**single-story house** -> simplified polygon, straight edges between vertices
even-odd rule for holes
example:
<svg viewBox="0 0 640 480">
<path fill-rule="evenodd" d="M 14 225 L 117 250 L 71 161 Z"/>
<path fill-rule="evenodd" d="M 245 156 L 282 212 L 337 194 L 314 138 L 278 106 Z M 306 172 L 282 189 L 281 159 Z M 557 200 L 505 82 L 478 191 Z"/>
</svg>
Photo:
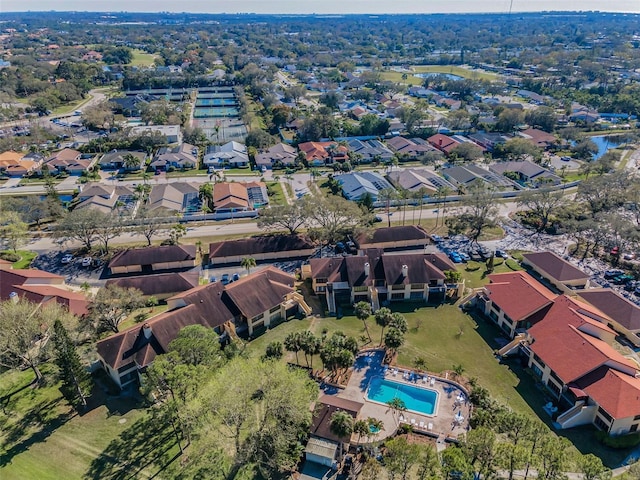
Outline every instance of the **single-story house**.
<svg viewBox="0 0 640 480">
<path fill-rule="evenodd" d="M 398 249 L 414 248 L 418 247 L 423 248 L 427 245 L 432 243 L 431 237 L 427 233 L 421 226 L 409 225 L 405 226 L 399 226 L 378 228 L 368 233 L 361 234 L 354 239 L 358 249 L 365 251 L 369 249 L 382 249 L 386 251 L 390 251 Z"/>
<path fill-rule="evenodd" d="M 154 170 L 166 170 L 170 167 L 181 169 L 192 169 L 197 167 L 198 163 L 198 151 L 197 147 L 186 143 L 183 143 L 174 147 L 164 147 L 158 150 L 150 165 Z"/>
<path fill-rule="evenodd" d="M 538 129 L 533 128 L 529 128 L 517 133 L 517 135 L 528 140 L 529 140 L 537 146 L 543 148 L 548 148 L 553 145 L 558 143 L 558 139 L 553 135 Z"/>
<path fill-rule="evenodd" d="M 511 137 L 507 135 L 501 133 L 491 132 L 479 132 L 468 135 L 468 138 L 481 147 L 488 151 L 493 151 L 496 146 L 501 145 L 507 142 Z"/>
<path fill-rule="evenodd" d="M 365 163 L 370 163 L 375 160 L 383 162 L 391 160 L 395 154 L 385 145 L 378 140 L 362 140 L 354 138 L 347 141 L 348 147 L 354 154 L 361 155 L 360 162 Z"/>
<path fill-rule="evenodd" d="M 419 138 L 411 139 L 404 138 L 404 137 L 397 136 L 386 140 L 386 143 L 391 150 L 400 154 L 406 155 L 410 158 L 416 158 L 421 156 L 428 152 L 437 152 L 438 150 L 427 142 Z"/>
<path fill-rule="evenodd" d="M 211 265 L 230 264 L 239 264 L 246 257 L 253 257 L 257 262 L 284 259 L 304 258 L 310 256 L 316 251 L 316 247 L 306 237 L 299 235 L 266 235 L 240 239 L 211 243 L 209 247 L 209 261 Z"/>
<path fill-rule="evenodd" d="M 163 270 L 192 268 L 196 266 L 196 245 L 169 245 L 167 246 L 155 246 L 140 248 L 129 249 L 121 251 L 115 255 L 108 264 L 111 274 L 146 273 Z"/>
<path fill-rule="evenodd" d="M 118 206 L 120 206 L 131 211 L 135 205 L 136 193 L 132 187 L 124 185 L 108 185 L 94 182 L 79 186 L 80 192 L 76 198 L 79 202 L 75 208 L 93 208 L 108 213 Z"/>
<path fill-rule="evenodd" d="M 242 167 L 246 167 L 249 163 L 249 159 L 246 146 L 233 140 L 221 146 L 213 145 L 207 147 L 203 161 L 204 166 L 210 169 L 229 167 L 237 168 Z"/>
<path fill-rule="evenodd" d="M 106 170 L 116 170 L 123 169 L 126 171 L 133 171 L 143 169 L 145 162 L 147 156 L 145 152 L 122 150 L 114 150 L 104 154 L 99 161 L 100 168 Z M 129 156 L 133 157 L 132 161 L 128 161 Z"/>
<path fill-rule="evenodd" d="M 462 143 L 453 138 L 449 136 L 442 134 L 438 133 L 428 138 L 427 141 L 434 147 L 448 156 L 454 148 Z"/>
<path fill-rule="evenodd" d="M 81 159 L 81 152 L 69 148 L 65 148 L 49 157 L 44 163 L 49 169 L 50 173 L 65 172 L 72 175 L 79 175 L 88 169 L 92 163 L 92 159 Z"/>
<path fill-rule="evenodd" d="M 158 184 L 153 186 L 149 195 L 148 202 L 148 210 L 157 213 L 162 213 L 172 217 L 176 213 L 191 213 L 200 210 L 201 204 L 199 197 L 199 187 L 195 184 L 184 182 L 170 182 L 172 183 Z"/>
<path fill-rule="evenodd" d="M 264 182 L 248 182 L 244 183 L 238 182 L 233 182 L 229 183 L 215 183 L 213 196 L 214 210 L 218 213 L 224 213 L 240 211 L 252 210 L 265 205 L 269 203 L 266 185 Z"/>
<path fill-rule="evenodd" d="M 447 288 L 445 270 L 456 270 L 455 265 L 442 253 L 428 254 L 385 255 L 382 250 L 370 249 L 360 256 L 321 258 L 310 258 L 309 266 L 303 269 L 303 277 L 311 278 L 313 292 L 325 295 L 329 313 L 335 314 L 338 305 L 345 304 L 351 305 L 360 301 L 371 302 L 374 311 L 380 308 L 381 304 L 387 301 L 401 301 L 405 300 L 438 303 L 444 301 Z M 454 287 L 460 291 L 461 284 Z"/>
<path fill-rule="evenodd" d="M 550 251 L 529 253 L 523 255 L 522 265 L 530 269 L 545 281 L 562 292 L 569 293 L 574 290 L 585 289 L 589 287 L 589 280 L 590 276 L 567 261 Z"/>
<path fill-rule="evenodd" d="M 456 187 L 442 177 L 431 171 L 426 169 L 406 169 L 402 170 L 396 170 L 389 173 L 387 177 L 396 187 L 407 190 L 413 193 L 423 190 L 426 196 L 432 196 L 440 189 L 446 188 L 451 194 L 455 192 Z"/>
<path fill-rule="evenodd" d="M 167 138 L 167 144 L 182 143 L 182 133 L 179 125 L 152 125 L 150 126 L 139 126 L 131 128 L 130 133 L 132 137 L 144 135 L 161 135 Z"/>
<path fill-rule="evenodd" d="M 21 153 L 13 151 L 8 151 L 0 153 L 0 172 L 12 177 L 22 177 L 40 168 L 42 164 L 42 158 L 30 158 Z"/>
<path fill-rule="evenodd" d="M 293 146 L 282 143 L 280 143 L 271 147 L 267 150 L 256 155 L 255 162 L 258 169 L 266 168 L 269 169 L 286 166 L 294 165 L 297 157 L 297 151 Z"/>
<path fill-rule="evenodd" d="M 463 166 L 461 165 L 443 169 L 441 173 L 447 181 L 454 185 L 457 189 L 465 190 L 475 182 L 479 181 L 487 183 L 497 187 L 512 187 L 513 185 L 510 180 L 505 177 L 501 176 L 473 164 L 468 164 Z"/>
<path fill-rule="evenodd" d="M 247 331 L 251 336 L 255 328 L 268 327 L 273 321 L 296 314 L 300 308 L 306 312 L 310 311 L 302 296 L 293 289 L 295 278 L 273 267 L 269 267 L 225 286 L 218 282 L 196 287 L 167 299 L 168 311 L 149 319 L 142 325 L 137 325 L 97 342 L 97 350 L 101 365 L 120 388 L 140 381 L 140 374 L 152 363 L 156 356 L 166 353 L 170 343 L 184 327 L 197 324 L 214 329 L 219 333 Z"/>
<path fill-rule="evenodd" d="M 306 159 L 309 164 L 317 166 L 327 164 L 331 164 L 335 162 L 343 162 L 348 160 L 348 149 L 344 146 L 332 141 L 326 142 L 305 142 L 298 145 L 299 150 L 304 153 Z"/>
<path fill-rule="evenodd" d="M 144 296 L 152 296 L 162 300 L 199 286 L 199 272 L 176 272 L 137 276 L 117 278 L 107 280 L 105 286 L 114 285 L 123 288 L 135 288 L 141 291 Z"/>
<path fill-rule="evenodd" d="M 376 172 L 363 171 L 365 172 L 354 172 L 337 176 L 336 178 L 342 187 L 343 194 L 349 200 L 357 201 L 362 199 L 364 195 L 369 194 L 374 202 L 378 200 L 378 196 L 380 191 L 385 189 L 394 190 L 393 186 L 380 174 Z"/>
<path fill-rule="evenodd" d="M 517 175 L 519 181 L 528 184 L 539 187 L 559 185 L 563 181 L 560 177 L 539 165 L 527 160 L 522 161 L 509 161 L 496 163 L 489 166 L 490 171 L 499 175 L 506 175 L 510 172 Z"/>
</svg>

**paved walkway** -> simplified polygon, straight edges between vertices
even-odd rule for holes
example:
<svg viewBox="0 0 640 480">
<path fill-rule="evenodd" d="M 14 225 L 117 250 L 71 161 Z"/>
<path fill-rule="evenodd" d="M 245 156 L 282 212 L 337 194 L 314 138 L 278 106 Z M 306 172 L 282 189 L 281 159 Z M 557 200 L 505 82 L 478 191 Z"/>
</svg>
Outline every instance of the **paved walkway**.
<svg viewBox="0 0 640 480">
<path fill-rule="evenodd" d="M 425 381 L 424 376 L 398 370 L 394 375 L 394 369 L 386 368 L 382 363 L 385 353 L 381 350 L 373 350 L 359 355 L 356 360 L 353 371 L 346 388 L 335 393 L 339 397 L 363 403 L 359 418 L 365 419 L 369 417 L 375 418 L 384 422 L 384 430 L 364 441 L 379 441 L 391 436 L 395 433 L 401 423 L 411 424 L 415 432 L 421 431 L 434 437 L 454 439 L 468 430 L 468 422 L 470 411 L 470 403 L 461 388 L 454 383 L 443 379 L 432 377 Z M 366 393 L 370 383 L 373 378 L 382 376 L 391 381 L 437 391 L 438 398 L 434 415 L 426 415 L 411 411 L 395 413 L 386 405 L 374 402 L 368 400 Z M 462 420 L 456 421 L 456 415 L 461 415 Z M 458 401 L 458 395 L 463 395 L 463 401 Z M 407 378 L 402 378 L 405 373 Z"/>
</svg>

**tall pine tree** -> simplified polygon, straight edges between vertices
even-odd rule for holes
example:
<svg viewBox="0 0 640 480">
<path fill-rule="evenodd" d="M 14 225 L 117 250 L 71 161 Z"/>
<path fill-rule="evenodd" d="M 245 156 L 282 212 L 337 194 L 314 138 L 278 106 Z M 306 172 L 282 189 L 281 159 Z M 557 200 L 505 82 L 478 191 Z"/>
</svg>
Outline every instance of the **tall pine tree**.
<svg viewBox="0 0 640 480">
<path fill-rule="evenodd" d="M 55 362 L 59 369 L 60 378 L 62 382 L 62 386 L 61 390 L 66 399 L 72 404 L 77 407 L 81 406 L 86 407 L 87 403 L 86 399 L 90 395 L 91 387 L 91 380 L 89 375 L 82 363 L 74 345 L 70 338 L 66 329 L 60 320 L 56 320 L 54 324 L 54 333 L 53 337 L 55 352 Z"/>
</svg>

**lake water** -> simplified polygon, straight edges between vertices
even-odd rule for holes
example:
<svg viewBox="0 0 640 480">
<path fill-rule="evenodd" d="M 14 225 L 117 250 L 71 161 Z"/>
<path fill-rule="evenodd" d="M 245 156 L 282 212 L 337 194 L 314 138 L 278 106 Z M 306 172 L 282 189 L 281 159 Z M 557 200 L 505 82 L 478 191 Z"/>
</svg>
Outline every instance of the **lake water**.
<svg viewBox="0 0 640 480">
<path fill-rule="evenodd" d="M 592 141 L 598 146 L 598 153 L 594 155 L 594 160 L 596 160 L 603 156 L 607 151 L 616 147 L 622 144 L 622 143 L 617 136 L 594 136 L 588 138 Z"/>
<path fill-rule="evenodd" d="M 433 72 L 430 72 L 426 73 L 417 73 L 413 75 L 420 78 L 430 78 L 439 76 L 443 76 L 450 80 L 461 80 L 464 78 L 462 77 L 457 75 L 444 73 Z"/>
</svg>

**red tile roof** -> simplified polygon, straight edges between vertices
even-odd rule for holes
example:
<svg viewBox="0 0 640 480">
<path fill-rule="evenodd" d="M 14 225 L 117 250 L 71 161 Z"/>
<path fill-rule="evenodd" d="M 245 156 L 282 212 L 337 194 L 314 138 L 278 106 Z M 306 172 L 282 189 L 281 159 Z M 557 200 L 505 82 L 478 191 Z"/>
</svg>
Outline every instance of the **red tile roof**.
<svg viewBox="0 0 640 480">
<path fill-rule="evenodd" d="M 493 303 L 502 309 L 509 318 L 515 321 L 520 321 L 525 319 L 546 306 L 551 304 L 556 295 L 554 294 L 525 272 L 517 271 L 518 272 L 494 274 L 488 275 L 491 283 L 485 286 L 485 290 Z"/>
<path fill-rule="evenodd" d="M 600 367 L 582 378 L 575 384 L 584 391 L 604 409 L 608 413 L 614 418 L 619 419 L 633 417 L 640 413 L 640 379 L 625 374 L 607 367 Z"/>
<path fill-rule="evenodd" d="M 450 153 L 460 142 L 446 135 L 440 134 L 435 134 L 427 139 L 428 142 L 437 149 L 446 153 Z"/>
</svg>

